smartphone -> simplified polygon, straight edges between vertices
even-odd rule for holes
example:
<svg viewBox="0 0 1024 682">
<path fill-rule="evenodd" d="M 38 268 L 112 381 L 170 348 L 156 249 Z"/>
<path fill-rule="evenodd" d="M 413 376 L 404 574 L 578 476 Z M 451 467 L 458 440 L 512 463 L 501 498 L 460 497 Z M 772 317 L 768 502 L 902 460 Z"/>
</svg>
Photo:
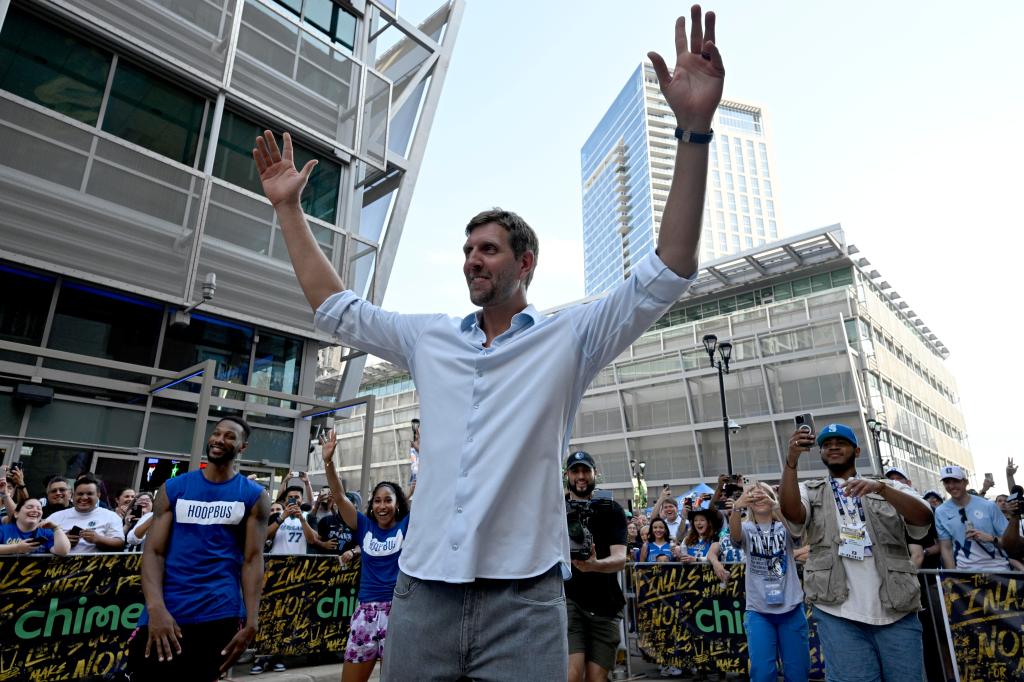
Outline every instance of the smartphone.
<svg viewBox="0 0 1024 682">
<path fill-rule="evenodd" d="M 985 473 L 984 476 L 986 481 L 994 481 L 994 477 L 993 473 Z"/>
<path fill-rule="evenodd" d="M 742 476 L 742 483 L 745 488 L 753 485 L 757 483 L 757 479 L 753 477 L 749 476 Z"/>
<path fill-rule="evenodd" d="M 29 544 L 40 545 L 44 544 L 45 539 L 37 536 L 37 537 L 30 538 L 26 540 Z"/>
<path fill-rule="evenodd" d="M 298 478 L 299 476 L 299 472 L 295 471 L 291 471 L 293 472 L 290 472 L 290 477 L 293 478 Z"/>
<path fill-rule="evenodd" d="M 23 470 L 23 463 L 19 461 L 15 461 L 11 463 L 10 468 L 11 471 L 18 470 Z"/>
<path fill-rule="evenodd" d="M 796 416 L 794 420 L 798 430 L 810 433 L 815 433 L 813 418 L 812 414 L 808 413 L 804 413 Z"/>
<path fill-rule="evenodd" d="M 69 535 L 79 535 L 82 533 L 83 529 L 75 524 L 68 532 Z"/>
</svg>

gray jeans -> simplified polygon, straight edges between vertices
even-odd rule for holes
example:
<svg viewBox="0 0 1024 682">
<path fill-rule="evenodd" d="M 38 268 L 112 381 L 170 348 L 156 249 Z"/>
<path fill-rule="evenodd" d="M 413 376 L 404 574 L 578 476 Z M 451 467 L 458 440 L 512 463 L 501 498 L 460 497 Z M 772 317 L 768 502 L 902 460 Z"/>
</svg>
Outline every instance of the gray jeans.
<svg viewBox="0 0 1024 682">
<path fill-rule="evenodd" d="M 475 682 L 496 682 L 504 680 L 566 680 L 568 667 L 567 628 L 564 592 L 560 569 L 556 566 L 538 577 L 516 580 L 481 579 L 472 583 L 456 584 L 416 579 L 400 572 L 394 593 L 384 656 L 382 679 L 386 682 L 403 682 L 471 680 Z"/>
</svg>

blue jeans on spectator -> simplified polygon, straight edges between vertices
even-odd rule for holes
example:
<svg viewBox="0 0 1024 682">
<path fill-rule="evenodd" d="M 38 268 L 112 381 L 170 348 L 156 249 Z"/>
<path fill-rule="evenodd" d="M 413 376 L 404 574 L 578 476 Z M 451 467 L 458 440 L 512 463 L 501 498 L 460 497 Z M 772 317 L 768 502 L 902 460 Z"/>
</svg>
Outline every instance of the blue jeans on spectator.
<svg viewBox="0 0 1024 682">
<path fill-rule="evenodd" d="M 809 678 L 810 660 L 808 638 L 808 625 L 802 604 L 787 612 L 777 614 L 746 611 L 744 624 L 747 635 L 751 682 L 775 682 L 778 676 L 777 659 L 781 656 L 785 682 L 804 682 Z"/>
<path fill-rule="evenodd" d="M 922 627 L 916 611 L 889 625 L 870 625 L 831 615 L 815 607 L 813 612 L 825 662 L 827 682 L 920 682 L 924 679 Z"/>
</svg>

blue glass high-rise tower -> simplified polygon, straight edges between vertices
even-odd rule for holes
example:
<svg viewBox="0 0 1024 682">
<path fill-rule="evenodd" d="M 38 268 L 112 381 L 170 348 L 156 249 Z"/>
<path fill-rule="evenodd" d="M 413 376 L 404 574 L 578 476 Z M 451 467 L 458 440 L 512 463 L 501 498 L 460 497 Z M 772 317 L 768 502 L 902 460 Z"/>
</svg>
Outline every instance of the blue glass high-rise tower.
<svg viewBox="0 0 1024 682">
<path fill-rule="evenodd" d="M 631 266 L 654 248 L 672 174 L 677 142 L 674 137 L 675 118 L 662 96 L 649 62 L 636 68 L 581 150 L 581 169 L 585 286 L 587 295 L 604 292 L 631 272 Z M 780 236 L 772 173 L 771 148 L 761 107 L 724 99 L 714 119 L 715 139 L 711 144 L 707 195 L 704 214 L 701 259 L 705 261 L 759 247 Z"/>
</svg>

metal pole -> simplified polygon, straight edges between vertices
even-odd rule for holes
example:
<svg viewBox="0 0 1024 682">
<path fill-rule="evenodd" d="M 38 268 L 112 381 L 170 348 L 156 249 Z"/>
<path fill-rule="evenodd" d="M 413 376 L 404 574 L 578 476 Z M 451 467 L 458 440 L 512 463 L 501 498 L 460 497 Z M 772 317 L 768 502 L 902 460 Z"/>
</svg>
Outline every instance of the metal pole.
<svg viewBox="0 0 1024 682">
<path fill-rule="evenodd" d="M 723 424 L 723 432 L 725 439 L 727 473 L 731 476 L 733 473 L 729 426 L 729 421 L 727 413 L 726 401 L 724 383 L 723 367 L 721 361 L 716 364 L 718 371 Z"/>
</svg>

